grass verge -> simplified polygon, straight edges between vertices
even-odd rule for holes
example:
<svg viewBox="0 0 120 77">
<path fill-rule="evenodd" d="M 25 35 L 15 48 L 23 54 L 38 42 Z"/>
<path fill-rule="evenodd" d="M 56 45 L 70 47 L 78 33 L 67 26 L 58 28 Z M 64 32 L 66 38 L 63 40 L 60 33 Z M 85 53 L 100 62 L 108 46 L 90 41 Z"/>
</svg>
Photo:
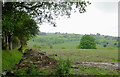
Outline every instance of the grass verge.
<svg viewBox="0 0 120 77">
<path fill-rule="evenodd" d="M 17 48 L 12 50 L 6 51 L 7 50 L 2 50 L 2 71 L 6 70 L 10 70 L 15 67 L 13 66 L 18 63 L 19 63 L 19 62 L 22 57 L 22 53 L 17 50 Z"/>
</svg>

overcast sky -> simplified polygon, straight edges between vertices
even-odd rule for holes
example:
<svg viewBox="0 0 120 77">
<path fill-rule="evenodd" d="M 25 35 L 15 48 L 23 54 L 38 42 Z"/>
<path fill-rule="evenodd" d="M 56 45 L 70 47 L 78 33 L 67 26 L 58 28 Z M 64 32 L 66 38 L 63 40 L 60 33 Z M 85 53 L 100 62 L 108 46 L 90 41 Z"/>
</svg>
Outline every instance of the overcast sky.
<svg viewBox="0 0 120 77">
<path fill-rule="evenodd" d="M 46 24 L 40 25 L 40 31 L 43 32 L 47 32 L 51 33 L 56 32 L 67 33 L 65 32 L 69 33 L 84 34 L 92 34 L 101 33 L 99 34 L 103 35 L 118 36 L 118 1 L 120 0 L 91 0 L 89 1 L 93 4 L 89 5 L 86 9 L 88 11 L 82 14 L 78 13 L 72 13 L 71 17 L 69 18 L 64 18 L 64 17 L 59 20 L 56 20 L 57 26 L 58 27 L 52 27 L 52 25 Z"/>
</svg>

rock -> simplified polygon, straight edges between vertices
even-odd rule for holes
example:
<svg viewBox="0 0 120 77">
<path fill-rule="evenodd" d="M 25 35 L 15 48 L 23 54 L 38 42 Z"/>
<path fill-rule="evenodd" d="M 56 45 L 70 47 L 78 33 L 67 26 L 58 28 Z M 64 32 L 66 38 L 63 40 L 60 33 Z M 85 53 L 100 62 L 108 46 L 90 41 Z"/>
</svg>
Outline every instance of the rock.
<svg viewBox="0 0 120 77">
<path fill-rule="evenodd" d="M 6 75 L 6 72 L 2 72 L 1 75 L 2 76 Z"/>
<path fill-rule="evenodd" d="M 51 62 L 48 63 L 51 64 Z"/>
<path fill-rule="evenodd" d="M 38 52 L 39 55 L 45 55 L 44 51 L 43 53 L 39 52 Z"/>
<path fill-rule="evenodd" d="M 110 63 L 114 65 L 116 63 Z"/>
<path fill-rule="evenodd" d="M 79 67 L 70 67 L 74 69 L 79 69 Z"/>
<path fill-rule="evenodd" d="M 74 63 L 76 64 L 81 64 L 78 62 L 78 61 Z"/>
<path fill-rule="evenodd" d="M 14 76 L 14 72 L 12 71 L 10 71 L 5 74 L 8 76 Z"/>
<path fill-rule="evenodd" d="M 57 56 L 57 54 L 54 55 Z"/>
</svg>

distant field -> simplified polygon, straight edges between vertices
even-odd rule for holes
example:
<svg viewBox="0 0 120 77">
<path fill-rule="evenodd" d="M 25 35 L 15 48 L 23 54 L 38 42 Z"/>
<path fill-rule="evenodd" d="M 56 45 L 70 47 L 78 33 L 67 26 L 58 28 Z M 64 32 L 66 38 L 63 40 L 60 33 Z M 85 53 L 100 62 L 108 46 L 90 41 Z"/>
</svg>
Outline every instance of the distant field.
<svg viewBox="0 0 120 77">
<path fill-rule="evenodd" d="M 83 35 L 77 34 L 59 34 L 51 33 L 47 33 L 44 35 L 39 35 L 33 38 L 29 41 L 28 42 L 28 46 L 31 46 L 36 48 L 47 49 L 76 49 L 80 42 L 80 40 Z M 117 48 L 118 44 L 118 40 L 117 37 L 108 36 L 98 35 L 93 35 L 96 40 L 97 47 L 98 49 L 101 48 Z M 116 44 L 116 45 L 113 44 L 117 43 Z M 106 45 L 106 47 L 103 46 Z"/>
<path fill-rule="evenodd" d="M 68 42 L 58 44 L 50 45 L 43 43 L 42 44 L 38 42 L 32 42 L 32 41 L 28 43 L 29 45 L 27 46 L 37 47 L 35 48 L 47 49 L 45 48 L 50 49 L 76 49 L 79 44 L 79 42 L 78 41 Z M 52 46 L 52 48 L 49 47 Z"/>
</svg>

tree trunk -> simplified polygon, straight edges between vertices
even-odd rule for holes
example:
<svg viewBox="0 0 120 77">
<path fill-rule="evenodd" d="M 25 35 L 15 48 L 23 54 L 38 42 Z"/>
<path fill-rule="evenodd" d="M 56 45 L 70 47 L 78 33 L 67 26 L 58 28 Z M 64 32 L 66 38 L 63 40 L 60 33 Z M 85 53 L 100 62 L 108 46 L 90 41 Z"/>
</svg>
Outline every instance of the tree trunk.
<svg viewBox="0 0 120 77">
<path fill-rule="evenodd" d="M 5 49 L 8 50 L 8 36 L 6 35 L 5 39 L 6 37 L 5 41 L 6 39 L 5 44 Z"/>
<path fill-rule="evenodd" d="M 12 46 L 11 35 L 9 33 L 8 40 L 8 44 L 9 50 L 12 50 Z"/>
<path fill-rule="evenodd" d="M 22 44 L 18 50 L 21 52 L 22 52 Z"/>
<path fill-rule="evenodd" d="M 10 43 L 11 48 L 10 46 L 11 50 L 13 49 L 12 44 L 12 40 Z"/>
<path fill-rule="evenodd" d="M 22 52 L 22 49 L 23 45 L 22 47 L 23 44 L 21 40 L 20 39 L 20 44 L 21 44 L 20 48 L 18 50 Z"/>
<path fill-rule="evenodd" d="M 2 42 L 2 49 L 5 49 L 5 35 L 3 35 Z"/>
</svg>

